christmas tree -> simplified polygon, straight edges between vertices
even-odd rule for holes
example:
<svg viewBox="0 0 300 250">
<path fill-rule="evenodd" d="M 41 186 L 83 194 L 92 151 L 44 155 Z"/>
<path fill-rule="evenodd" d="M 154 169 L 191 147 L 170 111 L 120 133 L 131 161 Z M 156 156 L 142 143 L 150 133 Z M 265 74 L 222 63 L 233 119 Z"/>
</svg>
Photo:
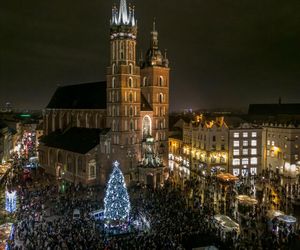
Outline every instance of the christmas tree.
<svg viewBox="0 0 300 250">
<path fill-rule="evenodd" d="M 129 197 L 123 175 L 119 168 L 119 164 L 117 161 L 113 163 L 114 168 L 109 180 L 104 201 L 104 217 L 107 223 L 113 226 L 121 225 L 122 223 L 128 222 L 130 210 L 130 204 Z"/>
</svg>

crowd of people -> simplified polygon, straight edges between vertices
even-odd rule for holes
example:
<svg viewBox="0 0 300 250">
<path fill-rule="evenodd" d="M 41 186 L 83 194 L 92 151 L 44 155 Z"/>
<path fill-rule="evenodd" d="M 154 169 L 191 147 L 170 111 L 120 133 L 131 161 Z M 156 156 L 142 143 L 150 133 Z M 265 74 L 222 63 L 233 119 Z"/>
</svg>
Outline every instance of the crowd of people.
<svg viewBox="0 0 300 250">
<path fill-rule="evenodd" d="M 43 174 L 37 173 L 35 178 L 43 181 L 26 183 L 22 182 L 16 173 L 11 184 L 17 186 L 19 201 L 19 207 L 16 213 L 15 236 L 13 241 L 9 243 L 11 249 L 23 250 L 40 249 L 52 250 L 67 249 L 189 249 L 193 247 L 213 245 L 220 249 L 252 249 L 256 248 L 269 249 L 290 249 L 297 235 L 298 228 L 267 217 L 267 213 L 271 208 L 286 210 L 290 205 L 286 194 L 295 194 L 298 190 L 298 184 L 275 185 L 279 181 L 274 178 L 270 178 L 265 174 L 252 179 L 245 179 L 238 185 L 231 183 L 220 183 L 215 177 L 201 178 L 191 178 L 180 187 L 170 181 L 165 182 L 164 187 L 156 189 L 135 185 L 128 188 L 133 215 L 143 214 L 151 226 L 146 230 L 131 230 L 126 233 L 115 235 L 105 232 L 103 223 L 96 221 L 89 213 L 103 207 L 103 188 L 91 187 L 60 183 Z M 255 195 L 261 202 L 249 209 L 242 215 L 237 210 L 235 198 L 237 194 Z M 240 229 L 226 231 L 215 221 L 214 216 L 221 213 L 225 214 L 239 222 Z M 80 210 L 80 218 L 73 218 L 74 209 Z M 280 202 L 274 202 L 274 194 Z M 269 228 L 270 220 L 273 226 L 273 230 Z M 256 185 L 260 185 L 260 191 L 256 190 Z M 61 187 L 66 184 L 66 188 Z"/>
</svg>

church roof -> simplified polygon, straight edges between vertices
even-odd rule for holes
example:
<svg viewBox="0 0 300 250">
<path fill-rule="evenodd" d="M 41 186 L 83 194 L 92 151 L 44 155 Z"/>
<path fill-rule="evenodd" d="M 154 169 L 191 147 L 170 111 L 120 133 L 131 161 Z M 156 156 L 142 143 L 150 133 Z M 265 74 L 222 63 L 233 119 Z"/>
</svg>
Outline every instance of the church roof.
<svg viewBox="0 0 300 250">
<path fill-rule="evenodd" d="M 298 115 L 300 114 L 300 103 L 294 103 L 284 104 L 281 103 L 277 104 L 250 104 L 249 107 L 248 114 L 251 115 Z"/>
<path fill-rule="evenodd" d="M 86 154 L 100 143 L 100 134 L 108 132 L 108 129 L 103 129 L 81 128 L 73 127 L 64 132 L 58 130 L 49 134 L 50 135 L 43 136 L 41 140 L 45 145 L 49 147 L 58 148 L 73 152 L 82 154 Z"/>
<path fill-rule="evenodd" d="M 153 111 L 152 107 L 151 106 L 147 100 L 146 100 L 145 96 L 141 93 L 141 111 Z"/>
<path fill-rule="evenodd" d="M 73 85 L 58 87 L 51 99 L 46 109 L 106 109 L 106 82 L 93 82 L 91 83 L 85 83 Z"/>
</svg>

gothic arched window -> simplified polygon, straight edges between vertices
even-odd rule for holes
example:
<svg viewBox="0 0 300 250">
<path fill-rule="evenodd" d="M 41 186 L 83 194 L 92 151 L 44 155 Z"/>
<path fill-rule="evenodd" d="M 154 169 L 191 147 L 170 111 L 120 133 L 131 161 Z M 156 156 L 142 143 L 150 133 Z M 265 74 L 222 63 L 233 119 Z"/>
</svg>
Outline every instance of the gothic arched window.
<svg viewBox="0 0 300 250">
<path fill-rule="evenodd" d="M 130 62 L 129 67 L 129 74 L 133 75 L 133 66 Z"/>
<path fill-rule="evenodd" d="M 144 87 L 147 86 L 147 77 L 143 77 L 143 85 Z"/>
<path fill-rule="evenodd" d="M 151 135 L 151 118 L 147 115 L 143 117 L 142 124 L 143 138 L 145 138 L 150 135 Z"/>
<path fill-rule="evenodd" d="M 164 99 L 163 101 L 163 94 L 161 92 L 159 95 L 159 102 L 162 103 L 163 103 Z"/>
<path fill-rule="evenodd" d="M 159 79 L 159 86 L 163 86 L 164 82 L 163 76 L 160 76 Z"/>
<path fill-rule="evenodd" d="M 133 131 L 134 129 L 134 124 L 133 120 L 130 120 L 130 130 Z"/>
<path fill-rule="evenodd" d="M 129 110 L 129 115 L 132 116 L 133 116 L 133 107 L 131 106 Z"/>
<path fill-rule="evenodd" d="M 112 88 L 115 88 L 115 77 L 113 77 L 112 80 Z"/>
<path fill-rule="evenodd" d="M 130 77 L 128 80 L 128 87 L 132 88 L 133 86 L 133 79 Z"/>
<path fill-rule="evenodd" d="M 131 91 L 129 94 L 129 102 L 132 102 L 133 100 L 133 96 Z"/>
</svg>

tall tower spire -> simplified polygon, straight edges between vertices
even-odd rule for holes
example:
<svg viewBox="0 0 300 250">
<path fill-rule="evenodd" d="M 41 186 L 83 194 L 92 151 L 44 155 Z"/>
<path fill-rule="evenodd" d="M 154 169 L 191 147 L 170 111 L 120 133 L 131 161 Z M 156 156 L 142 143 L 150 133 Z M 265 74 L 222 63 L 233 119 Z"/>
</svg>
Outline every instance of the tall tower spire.
<svg viewBox="0 0 300 250">
<path fill-rule="evenodd" d="M 153 23 L 153 30 L 151 32 L 151 45 L 150 43 L 151 48 L 157 50 L 158 48 L 158 32 L 156 30 L 156 19 L 154 16 Z"/>
<path fill-rule="evenodd" d="M 128 158 L 129 152 L 140 152 L 139 147 L 139 143 L 140 129 L 139 124 L 141 101 L 140 76 L 140 69 L 136 62 L 136 45 L 137 27 L 135 18 L 134 7 L 130 5 L 127 6 L 126 0 L 120 0 L 119 11 L 113 7 L 113 15 L 110 27 L 110 63 L 107 69 L 107 109 L 106 126 L 111 129 L 111 137 L 112 151 L 115 154 L 113 158 L 120 161 L 122 166 L 128 170 L 131 164 L 130 161 L 136 162 L 135 159 Z"/>
<path fill-rule="evenodd" d="M 152 125 L 152 135 L 155 139 L 154 147 L 159 154 L 162 158 L 165 165 L 167 165 L 168 159 L 168 124 L 169 102 L 169 72 L 170 70 L 168 66 L 169 64 L 166 53 L 164 56 L 159 48 L 158 43 L 158 37 L 157 24 L 154 18 L 152 29 L 150 33 L 150 47 L 147 52 L 145 61 L 141 67 L 141 74 L 142 84 L 141 88 L 142 94 L 145 98 L 153 110 Z"/>
</svg>

